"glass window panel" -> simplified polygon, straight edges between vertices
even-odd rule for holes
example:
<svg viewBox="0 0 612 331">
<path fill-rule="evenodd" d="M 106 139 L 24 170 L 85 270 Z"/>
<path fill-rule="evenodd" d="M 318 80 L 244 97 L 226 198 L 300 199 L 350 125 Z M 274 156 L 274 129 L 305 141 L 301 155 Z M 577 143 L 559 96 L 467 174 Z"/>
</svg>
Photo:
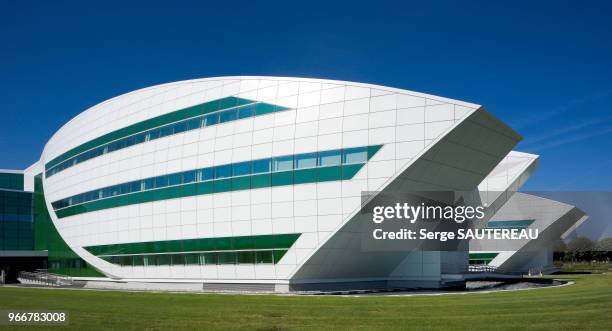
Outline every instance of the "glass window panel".
<svg viewBox="0 0 612 331">
<path fill-rule="evenodd" d="M 220 113 L 220 123 L 236 120 L 237 116 L 237 111 L 236 109 L 232 109 L 232 110 L 225 111 Z"/>
<path fill-rule="evenodd" d="M 264 159 L 262 160 L 256 160 L 252 162 L 252 173 L 265 173 L 270 172 L 270 159 Z"/>
<path fill-rule="evenodd" d="M 218 123 L 219 123 L 219 114 L 217 113 L 215 114 L 207 115 L 205 118 L 205 125 L 207 126 L 214 125 Z"/>
<path fill-rule="evenodd" d="M 234 252 L 219 252 L 218 254 L 217 252 L 218 258 L 218 264 L 235 264 L 236 262 L 236 253 Z"/>
<path fill-rule="evenodd" d="M 171 265 L 171 256 L 167 254 L 159 254 L 161 255 L 156 255 L 156 259 L 157 265 Z"/>
<path fill-rule="evenodd" d="M 133 265 L 136 266 L 143 266 L 144 264 L 144 257 L 141 255 L 137 255 L 133 256 Z"/>
<path fill-rule="evenodd" d="M 201 180 L 203 181 L 212 180 L 214 177 L 214 168 L 205 168 L 200 170 L 201 176 Z"/>
<path fill-rule="evenodd" d="M 254 113 L 254 111 L 253 107 L 249 106 L 241 108 L 238 109 L 238 118 L 240 119 L 245 118 L 252 117 Z"/>
<path fill-rule="evenodd" d="M 159 129 L 154 129 L 148 132 L 148 140 L 153 140 L 159 138 L 160 134 L 160 133 Z"/>
<path fill-rule="evenodd" d="M 196 118 L 194 118 L 187 121 L 187 129 L 190 130 L 197 129 L 201 127 L 202 123 L 202 118 L 200 117 Z"/>
<path fill-rule="evenodd" d="M 168 184 L 169 186 L 182 184 L 182 174 L 180 173 L 176 174 L 174 174 L 168 175 Z"/>
<path fill-rule="evenodd" d="M 260 251 L 255 253 L 255 263 L 273 263 L 272 251 Z"/>
<path fill-rule="evenodd" d="M 173 134 L 173 129 L 171 125 L 167 125 L 169 126 L 166 126 L 159 128 L 160 135 L 160 139 L 162 137 L 168 136 Z"/>
<path fill-rule="evenodd" d="M 155 186 L 155 182 L 153 178 L 149 178 L 144 180 L 143 179 L 144 185 L 144 189 L 147 190 L 153 189 Z"/>
<path fill-rule="evenodd" d="M 249 161 L 247 162 L 243 162 L 234 164 L 233 167 L 233 176 L 238 176 L 247 175 L 251 173 L 251 162 Z"/>
<path fill-rule="evenodd" d="M 134 138 L 135 137 L 131 136 L 124 139 L 124 146 L 127 147 L 134 145 L 135 141 L 134 142 Z"/>
<path fill-rule="evenodd" d="M 202 257 L 201 256 L 201 260 L 203 256 L 205 264 L 217 264 L 218 262 L 218 260 L 217 253 L 204 253 Z"/>
<path fill-rule="evenodd" d="M 352 148 L 350 149 L 345 149 L 343 152 L 343 163 L 347 164 L 356 163 L 365 163 L 367 160 L 367 148 Z"/>
<path fill-rule="evenodd" d="M 157 176 L 159 177 L 155 177 L 155 188 L 165 187 L 168 186 L 168 177 L 166 176 Z"/>
<path fill-rule="evenodd" d="M 330 166 L 337 165 L 341 164 L 341 154 L 339 150 L 334 150 L 336 151 L 331 151 L 319 152 L 318 163 L 319 166 Z"/>
<path fill-rule="evenodd" d="M 172 256 L 171 254 L 171 259 L 172 265 L 185 265 L 185 255 L 181 254 L 173 254 Z"/>
<path fill-rule="evenodd" d="M 215 167 L 215 178 L 224 178 L 231 177 L 232 175 L 232 169 L 231 165 L 222 165 L 224 166 L 219 166 Z"/>
<path fill-rule="evenodd" d="M 317 160 L 316 153 L 311 153 L 307 154 L 295 155 L 295 165 L 296 169 L 312 168 L 317 166 Z"/>
<path fill-rule="evenodd" d="M 141 133 L 134 136 L 134 142 L 135 144 L 139 144 L 145 141 L 146 134 L 145 133 Z"/>
<path fill-rule="evenodd" d="M 119 193 L 121 194 L 125 194 L 130 193 L 130 184 L 128 183 L 126 184 L 121 184 L 119 187 Z"/>
<path fill-rule="evenodd" d="M 293 166 L 293 156 L 285 156 L 283 157 L 278 157 L 273 159 L 272 164 L 272 171 L 283 171 L 292 170 Z"/>
<path fill-rule="evenodd" d="M 130 189 L 131 192 L 137 192 L 141 190 L 141 181 L 135 181 L 130 183 L 131 188 Z"/>
<path fill-rule="evenodd" d="M 173 127 L 173 133 L 175 134 L 183 132 L 187 130 L 187 126 L 186 122 L 182 121 L 184 122 L 175 123 Z"/>
<path fill-rule="evenodd" d="M 144 257 L 143 255 L 144 261 L 144 265 L 147 266 L 153 266 L 157 265 L 156 256 L 157 255 L 145 255 Z"/>
<path fill-rule="evenodd" d="M 195 182 L 196 178 L 196 171 L 187 171 L 182 173 L 183 179 L 183 183 L 190 183 Z"/>
<path fill-rule="evenodd" d="M 196 265 L 200 264 L 200 262 L 199 260 L 200 254 L 185 254 L 185 264 L 188 265 Z"/>
<path fill-rule="evenodd" d="M 237 252 L 237 263 L 249 264 L 253 264 L 255 261 L 255 259 L 254 252 L 250 251 L 239 251 L 241 252 Z"/>
</svg>

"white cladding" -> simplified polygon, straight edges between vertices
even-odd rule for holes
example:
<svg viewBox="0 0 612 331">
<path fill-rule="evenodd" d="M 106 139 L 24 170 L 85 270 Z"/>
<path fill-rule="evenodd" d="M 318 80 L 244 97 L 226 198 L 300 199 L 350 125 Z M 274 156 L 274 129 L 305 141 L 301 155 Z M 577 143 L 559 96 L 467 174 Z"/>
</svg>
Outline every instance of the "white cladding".
<svg viewBox="0 0 612 331">
<path fill-rule="evenodd" d="M 231 282 L 276 282 L 289 279 L 359 208 L 361 191 L 378 191 L 469 116 L 481 109 L 479 105 L 388 87 L 340 81 L 277 77 L 221 77 L 164 84 L 128 93 L 101 103 L 83 112 L 62 127 L 46 144 L 41 160 L 42 164 L 83 143 L 126 126 L 187 107 L 230 96 L 265 102 L 290 108 L 286 111 L 234 121 L 170 136 L 109 153 L 76 165 L 45 179 L 44 184 L 48 209 L 52 211 L 51 202 L 102 187 L 187 170 L 255 159 L 325 150 L 382 144 L 382 148 L 352 180 L 246 190 L 151 202 L 102 210 L 59 219 L 51 212 L 52 219 L 64 239 L 76 253 L 111 277 L 130 279 L 195 279 L 207 281 L 221 280 Z M 94 257 L 81 247 L 106 244 L 301 232 L 300 237 L 279 263 L 267 265 L 235 265 L 120 267 Z M 503 131 L 502 125 L 490 119 L 491 126 Z M 439 269 L 428 276 L 441 277 Z M 439 258 L 431 263 L 439 265 Z"/>
</svg>

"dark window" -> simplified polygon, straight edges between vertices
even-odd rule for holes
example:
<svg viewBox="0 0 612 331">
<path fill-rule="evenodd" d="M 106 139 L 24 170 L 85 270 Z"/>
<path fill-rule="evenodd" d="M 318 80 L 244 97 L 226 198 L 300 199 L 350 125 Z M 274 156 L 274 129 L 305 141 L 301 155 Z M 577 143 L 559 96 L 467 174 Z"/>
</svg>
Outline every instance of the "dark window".
<svg viewBox="0 0 612 331">
<path fill-rule="evenodd" d="M 165 187 L 168 186 L 168 177 L 166 176 L 158 176 L 160 177 L 155 177 L 155 188 Z"/>
<path fill-rule="evenodd" d="M 131 188 L 130 189 L 131 192 L 137 192 L 141 190 L 141 181 L 135 181 L 130 183 Z"/>
<path fill-rule="evenodd" d="M 262 160 L 256 160 L 252 162 L 252 173 L 263 173 L 270 172 L 270 159 L 264 159 Z"/>
<path fill-rule="evenodd" d="M 190 130 L 197 129 L 201 127 L 202 123 L 202 118 L 198 117 L 198 118 L 191 119 L 187 121 L 187 129 Z"/>
<path fill-rule="evenodd" d="M 205 125 L 207 126 L 214 125 L 218 123 L 219 123 L 219 115 L 218 113 L 216 114 L 207 115 L 205 118 Z"/>
<path fill-rule="evenodd" d="M 231 177 L 232 175 L 232 169 L 231 165 L 222 165 L 224 166 L 219 166 L 215 167 L 215 178 L 224 178 Z"/>
<path fill-rule="evenodd" d="M 173 128 L 171 125 L 167 125 L 169 126 L 166 126 L 159 128 L 160 134 L 160 138 L 163 137 L 168 136 L 173 134 Z"/>
<path fill-rule="evenodd" d="M 245 118 L 252 117 L 254 113 L 254 111 L 253 107 L 249 106 L 248 106 L 246 107 L 245 107 L 238 109 L 238 118 L 240 119 Z"/>
<path fill-rule="evenodd" d="M 204 181 L 210 180 L 214 178 L 214 168 L 205 168 L 200 170 L 201 172 L 201 180 Z"/>
<path fill-rule="evenodd" d="M 246 175 L 250 174 L 251 170 L 251 162 L 240 162 L 242 163 L 237 163 L 233 165 L 233 176 L 239 176 Z"/>
<path fill-rule="evenodd" d="M 196 172 L 194 171 L 187 171 L 182 173 L 183 179 L 183 183 L 188 183 L 195 182 L 196 178 Z"/>
<path fill-rule="evenodd" d="M 236 109 L 232 109 L 232 110 L 225 111 L 220 113 L 220 123 L 236 120 L 237 116 L 237 111 Z"/>
<path fill-rule="evenodd" d="M 155 180 L 153 178 L 149 178 L 144 180 L 143 179 L 144 185 L 144 189 L 147 190 L 153 189 L 155 186 Z"/>
<path fill-rule="evenodd" d="M 180 122 L 175 124 L 174 123 L 173 130 L 174 134 L 175 134 L 183 132 L 187 130 L 187 126 L 186 122 Z"/>
<path fill-rule="evenodd" d="M 168 184 L 169 186 L 182 184 L 182 174 L 178 173 L 179 174 L 174 174 L 168 175 Z"/>
</svg>

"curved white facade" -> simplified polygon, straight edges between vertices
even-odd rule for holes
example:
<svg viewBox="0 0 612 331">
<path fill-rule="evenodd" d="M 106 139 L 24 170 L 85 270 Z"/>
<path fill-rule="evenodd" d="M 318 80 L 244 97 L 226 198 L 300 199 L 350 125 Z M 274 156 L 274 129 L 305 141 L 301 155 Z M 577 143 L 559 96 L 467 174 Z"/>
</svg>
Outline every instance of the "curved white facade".
<svg viewBox="0 0 612 331">
<path fill-rule="evenodd" d="M 439 287 L 451 282 L 467 264 L 467 252 L 424 252 L 407 254 L 363 253 L 353 241 L 362 191 L 438 189 L 453 190 L 476 190 L 521 137 L 478 105 L 400 89 L 351 82 L 279 77 L 221 77 L 164 84 L 121 95 L 88 109 L 63 126 L 46 144 L 41 160 L 47 171 L 44 181 L 45 198 L 54 224 L 65 241 L 80 256 L 112 279 L 237 284 L 260 284 L 281 290 L 300 287 L 304 284 L 406 282 L 422 286 Z M 118 199 L 113 194 L 107 201 L 123 201 L 118 205 L 84 202 L 58 208 L 53 203 L 93 191 L 94 201 L 107 199 L 96 190 L 139 181 L 143 191 L 148 178 L 214 167 L 279 157 L 308 158 L 311 153 L 317 157 L 316 169 L 336 166 L 340 178 L 324 177 L 323 170 L 317 170 L 316 179 L 298 182 L 298 173 L 292 173 L 292 182 L 255 188 L 250 187 L 160 198 L 151 195 L 145 200 Z M 269 236 L 289 234 L 297 236 L 273 261 L 257 261 L 259 252 L 272 247 L 206 249 L 202 252 L 254 254 L 254 263 L 213 264 L 163 263 L 159 265 L 126 265 L 100 256 L 125 255 L 123 250 L 112 253 L 108 245 L 138 243 L 163 243 L 165 248 L 159 252 L 150 247 L 147 254 L 190 254 L 200 252 L 180 245 L 181 240 Z M 213 113 L 258 104 L 273 110 L 257 113 L 256 107 L 249 116 L 212 124 L 156 138 L 148 136 L 128 147 L 105 150 L 99 155 L 74 163 L 70 160 L 87 151 L 137 133 L 156 129 L 155 123 L 168 125 L 194 117 L 184 116 L 177 120 L 172 114 L 191 107 L 212 107 Z M 366 160 L 358 153 L 350 175 L 344 170 L 351 162 L 353 148 L 368 151 Z M 343 161 L 320 161 L 327 152 L 339 154 Z M 95 205 L 95 210 L 80 212 L 79 205 Z M 59 162 L 67 164 L 61 171 L 50 172 Z M 240 100 L 226 107 L 218 100 Z M 501 185 L 502 191 L 508 190 L 509 182 Z M 99 247 L 97 257 L 90 247 Z M 166 248 L 176 244 L 183 250 Z M 129 256 L 143 254 L 132 251 Z M 129 192 L 117 196 L 131 196 Z"/>
</svg>

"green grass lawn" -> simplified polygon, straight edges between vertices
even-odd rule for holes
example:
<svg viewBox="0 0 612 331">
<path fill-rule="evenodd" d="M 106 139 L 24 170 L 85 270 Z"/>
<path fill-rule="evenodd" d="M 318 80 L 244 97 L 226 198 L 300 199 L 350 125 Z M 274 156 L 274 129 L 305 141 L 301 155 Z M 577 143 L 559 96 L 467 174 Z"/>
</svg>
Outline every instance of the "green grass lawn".
<svg viewBox="0 0 612 331">
<path fill-rule="evenodd" d="M 612 330 L 612 274 L 596 274 L 592 275 L 568 275 L 555 277 L 575 280 L 577 284 L 563 287 L 498 293 L 477 293 L 462 295 L 396 297 L 384 296 L 356 297 L 195 294 L 181 294 L 133 292 L 64 290 L 0 287 L 0 309 L 45 309 L 70 311 L 70 326 L 52 326 L 53 330 L 65 328 L 84 330 L 103 329 L 134 330 L 219 329 L 277 330 L 292 329 L 477 329 L 481 330 L 504 329 L 519 330 L 524 328 L 560 330 L 593 329 Z"/>
</svg>

